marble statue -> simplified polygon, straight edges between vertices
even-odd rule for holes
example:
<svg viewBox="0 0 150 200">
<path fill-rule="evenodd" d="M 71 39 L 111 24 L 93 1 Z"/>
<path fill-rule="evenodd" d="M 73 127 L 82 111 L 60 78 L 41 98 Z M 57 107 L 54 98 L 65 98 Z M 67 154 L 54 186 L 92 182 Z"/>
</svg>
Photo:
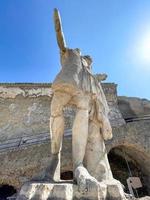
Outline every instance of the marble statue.
<svg viewBox="0 0 150 200">
<path fill-rule="evenodd" d="M 97 79 L 99 77 L 94 77 L 92 73 L 92 60 L 90 56 L 82 56 L 79 49 L 71 49 L 66 46 L 61 24 L 61 20 L 57 8 L 54 11 L 54 18 L 57 40 L 60 51 L 61 69 L 53 82 L 52 87 L 54 93 L 51 104 L 50 130 L 51 136 L 51 151 L 52 155 L 50 164 L 46 171 L 44 180 L 51 180 L 58 181 L 60 178 L 60 154 L 64 129 L 64 125 L 63 108 L 67 105 L 72 105 L 76 106 L 77 110 L 72 130 L 73 167 L 74 179 L 77 183 L 80 191 L 90 190 L 91 185 L 95 184 L 99 181 L 105 180 L 112 177 L 112 175 L 108 161 L 104 141 L 112 137 L 112 132 L 108 117 L 109 109 L 103 91 L 99 82 Z"/>
<path fill-rule="evenodd" d="M 101 87 L 100 81 L 106 78 L 106 74 L 93 76 L 92 71 L 92 58 L 89 56 L 83 56 L 78 48 L 74 49 L 71 49 L 66 46 L 61 24 L 61 20 L 57 8 L 54 11 L 54 19 L 57 42 L 59 47 L 60 53 L 61 70 L 56 77 L 52 85 L 53 95 L 51 103 L 50 129 L 51 143 L 51 158 L 48 166 L 40 178 L 40 181 L 36 180 L 32 180 L 32 181 L 23 185 L 17 197 L 17 200 L 39 199 L 43 200 L 54 199 L 70 200 L 77 199 L 99 200 L 103 199 L 120 200 L 126 199 L 120 182 L 113 178 L 108 160 L 104 140 L 112 139 L 112 131 L 108 116 L 109 110 L 105 96 Z M 74 183 L 60 182 L 60 156 L 64 131 L 64 123 L 63 108 L 72 105 L 76 107 L 76 113 L 72 129 L 72 151 L 73 169 Z"/>
</svg>

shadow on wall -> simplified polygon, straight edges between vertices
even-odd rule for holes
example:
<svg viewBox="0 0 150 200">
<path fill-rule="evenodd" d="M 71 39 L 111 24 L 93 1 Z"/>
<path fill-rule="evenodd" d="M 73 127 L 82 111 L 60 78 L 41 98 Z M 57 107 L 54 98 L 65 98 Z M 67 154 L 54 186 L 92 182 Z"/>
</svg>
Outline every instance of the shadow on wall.
<svg viewBox="0 0 150 200">
<path fill-rule="evenodd" d="M 65 171 L 67 172 L 62 172 L 61 175 L 61 180 L 73 180 L 73 172 L 71 171 Z"/>
<path fill-rule="evenodd" d="M 142 159 L 143 161 L 143 165 L 144 165 L 144 162 L 143 157 L 139 158 L 139 153 L 136 149 L 126 146 L 121 145 L 123 146 L 118 146 L 111 149 L 108 155 L 108 157 L 112 171 L 114 178 L 115 178 L 121 181 L 121 182 L 125 187 L 125 192 L 129 193 L 129 192 L 126 180 L 131 176 L 135 177 L 139 177 L 142 183 L 143 187 L 138 189 L 137 190 L 138 196 L 136 195 L 136 191 L 134 192 L 137 197 L 142 197 L 148 195 L 150 188 L 148 188 L 149 183 L 148 182 L 149 176 L 149 172 L 143 168 L 145 168 L 145 166 L 143 166 L 142 165 Z"/>
<path fill-rule="evenodd" d="M 13 186 L 7 185 L 1 185 L 0 188 L 0 200 L 7 200 L 7 197 L 9 197 L 16 193 L 17 192 L 15 188 Z"/>
<path fill-rule="evenodd" d="M 122 99 L 118 99 L 118 103 L 119 109 L 120 110 L 123 117 L 125 119 L 137 117 L 136 113 L 135 113 L 131 107 L 130 103 Z"/>
</svg>

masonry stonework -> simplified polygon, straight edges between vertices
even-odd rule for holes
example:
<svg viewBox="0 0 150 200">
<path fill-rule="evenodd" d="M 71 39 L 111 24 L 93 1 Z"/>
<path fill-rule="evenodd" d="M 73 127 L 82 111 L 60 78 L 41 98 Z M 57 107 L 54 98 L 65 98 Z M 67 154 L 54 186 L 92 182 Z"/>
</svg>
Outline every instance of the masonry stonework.
<svg viewBox="0 0 150 200">
<path fill-rule="evenodd" d="M 48 162 L 50 155 L 49 123 L 50 111 L 50 104 L 52 96 L 51 84 L 25 84 L 0 84 L 0 158 L 1 162 L 0 171 L 0 184 L 8 184 L 13 186 L 18 189 L 25 182 L 45 168 Z M 136 161 L 141 168 L 141 170 L 145 178 L 145 182 L 150 183 L 150 122 L 149 116 L 150 114 L 150 101 L 143 99 L 124 97 L 118 97 L 117 94 L 116 84 L 110 83 L 103 83 L 102 86 L 110 109 L 110 113 L 109 117 L 113 128 L 113 139 L 107 142 L 106 144 L 108 152 L 118 147 L 123 149 L 128 156 Z M 62 158 L 62 166 L 61 171 L 63 172 L 72 171 L 71 148 L 71 130 L 72 124 L 75 114 L 75 108 L 69 107 L 64 109 L 65 121 L 65 135 L 63 143 Z"/>
</svg>

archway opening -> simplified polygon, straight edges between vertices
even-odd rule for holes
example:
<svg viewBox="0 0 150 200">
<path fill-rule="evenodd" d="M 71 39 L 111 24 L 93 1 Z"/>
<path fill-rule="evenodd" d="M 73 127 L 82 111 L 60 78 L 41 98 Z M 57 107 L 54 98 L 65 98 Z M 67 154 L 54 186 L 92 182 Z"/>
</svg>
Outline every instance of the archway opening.
<svg viewBox="0 0 150 200">
<path fill-rule="evenodd" d="M 142 187 L 135 190 L 133 188 L 133 191 L 136 197 L 142 197 L 148 195 L 148 191 L 146 179 L 145 180 L 146 174 L 143 172 L 142 167 L 136 159 L 136 154 L 138 154 L 138 152 L 135 152 L 135 149 L 129 148 L 126 146 L 119 146 L 110 150 L 108 157 L 113 175 L 115 179 L 119 180 L 125 187 L 125 192 L 129 193 L 129 190 L 127 184 L 127 179 L 132 176 L 133 177 L 139 177 L 141 181 L 142 185 Z"/>
<path fill-rule="evenodd" d="M 62 172 L 61 175 L 61 180 L 72 180 L 73 178 L 73 172 L 71 171 L 65 171 L 67 172 Z"/>
<path fill-rule="evenodd" d="M 0 185 L 0 200 L 7 200 L 7 197 L 9 197 L 16 193 L 17 192 L 15 188 L 13 186 L 7 185 Z"/>
</svg>

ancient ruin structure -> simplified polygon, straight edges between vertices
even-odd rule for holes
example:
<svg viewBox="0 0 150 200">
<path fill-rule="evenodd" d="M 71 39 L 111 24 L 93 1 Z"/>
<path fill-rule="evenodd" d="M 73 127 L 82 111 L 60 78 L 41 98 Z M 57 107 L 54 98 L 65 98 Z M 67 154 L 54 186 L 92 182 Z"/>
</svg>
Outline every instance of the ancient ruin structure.
<svg viewBox="0 0 150 200">
<path fill-rule="evenodd" d="M 51 150 L 51 156 L 48 165 L 41 174 L 34 177 L 31 181 L 24 184 L 17 196 L 17 200 L 22 200 L 39 199 L 41 200 L 56 199 L 68 200 L 77 199 L 101 200 L 99 199 L 126 200 L 122 185 L 118 180 L 114 179 L 109 165 L 104 140 L 112 139 L 112 129 L 108 118 L 109 108 L 100 83 L 96 77 L 92 73 L 92 60 L 90 56 L 82 56 L 79 49 L 71 49 L 66 46 L 62 29 L 60 16 L 58 10 L 54 9 L 54 18 L 55 28 L 58 46 L 59 46 L 61 67 L 60 71 L 51 86 L 53 93 L 51 104 L 50 126 Z M 60 164 L 62 144 L 64 132 L 64 122 L 63 109 L 68 106 L 74 106 L 76 110 L 72 130 L 72 147 L 73 179 L 73 183 L 62 182 L 60 178 Z"/>
<path fill-rule="evenodd" d="M 76 112 L 72 130 L 73 167 L 74 173 L 74 178 L 79 185 L 79 189 L 82 184 L 82 190 L 88 190 L 89 185 L 92 184 L 97 183 L 96 176 L 99 181 L 110 179 L 113 179 L 105 150 L 105 146 L 103 140 L 107 140 L 112 138 L 112 131 L 108 117 L 109 110 L 106 99 L 100 84 L 97 79 L 92 73 L 91 69 L 92 59 L 88 56 L 82 56 L 79 49 L 70 49 L 65 46 L 61 25 L 60 18 L 58 11 L 55 8 L 54 14 L 55 26 L 58 44 L 60 51 L 60 55 L 61 67 L 60 71 L 52 84 L 53 94 L 51 105 L 50 130 L 51 138 L 51 162 L 43 178 L 45 180 L 60 180 L 60 157 L 60 153 L 62 145 L 62 140 L 64 132 L 64 122 L 63 109 L 68 106 L 73 106 L 76 108 Z M 104 157 L 100 161 L 99 157 Z M 99 154 L 98 158 L 95 154 Z"/>
<path fill-rule="evenodd" d="M 15 192 L 21 188 L 21 185 L 31 180 L 42 171 L 48 170 L 44 175 L 42 181 L 50 181 L 49 173 L 52 169 L 49 162 L 53 157 L 49 147 L 51 143 L 49 140 L 49 118 L 54 116 L 50 107 L 53 95 L 54 87 L 52 92 L 51 84 L 25 84 L 0 84 L 0 155 L 2 162 L 0 169 L 0 189 L 4 188 Z M 150 108 L 150 102 L 144 99 L 121 97 L 117 97 L 116 85 L 112 83 L 104 83 L 102 86 L 110 109 L 109 116 L 114 136 L 111 140 L 106 142 L 106 146 L 113 174 L 116 179 L 119 179 L 126 187 L 126 179 L 130 176 L 140 176 L 143 186 L 143 193 L 147 195 L 149 191 L 150 173 L 150 156 L 149 158 L 150 146 L 149 134 L 150 126 L 149 122 Z M 84 172 L 82 176 L 83 165 L 81 170 L 77 169 L 77 173 L 82 174 L 81 178 L 75 175 L 78 186 L 66 183 L 64 184 L 53 184 L 36 182 L 25 185 L 24 190 L 22 190 L 22 194 L 28 193 L 32 198 L 35 191 L 34 198 L 39 200 L 39 196 L 44 199 L 44 195 L 48 195 L 53 198 L 57 197 L 65 199 L 71 199 L 74 195 L 78 200 L 82 197 L 92 199 L 101 198 L 120 199 L 124 199 L 121 187 L 112 186 L 112 182 L 103 184 L 102 182 L 98 183 L 97 180 L 102 181 L 109 178 L 109 176 L 104 177 L 105 172 L 97 173 L 92 168 L 95 164 L 92 166 L 91 160 L 87 160 L 85 166 L 94 178 L 91 182 L 91 186 L 96 183 L 90 191 L 86 184 L 81 185 Z M 63 107 L 63 113 L 65 120 L 65 127 L 62 153 L 61 164 L 60 174 L 62 179 L 66 180 L 73 178 L 73 170 L 76 166 L 74 160 L 77 155 L 72 158 L 71 151 L 72 147 L 71 143 L 72 135 L 71 129 L 77 112 L 77 103 L 71 104 L 67 102 Z M 94 154 L 99 146 L 93 146 L 90 142 L 95 140 L 90 136 L 89 139 L 89 149 L 94 148 Z M 83 57 L 83 63 L 89 68 L 88 57 Z M 105 79 L 105 76 L 95 76 L 101 80 Z M 105 195 L 106 186 L 109 188 L 107 192 L 109 196 Z M 92 153 L 87 151 L 87 158 Z M 101 159 L 98 155 L 94 160 Z M 95 120 L 92 115 L 91 121 Z M 103 158 L 106 162 L 107 157 Z M 57 98 L 60 101 L 59 95 Z M 107 170 L 105 175 L 108 175 Z M 85 180 L 87 175 L 86 171 Z M 89 193 L 87 197 L 87 192 Z"/>
<path fill-rule="evenodd" d="M 50 111 L 50 106 L 52 95 L 51 84 L 21 83 L 22 84 L 4 83 L 0 85 L 0 160 L 2 161 L 0 167 L 0 181 L 2 192 L 5 185 L 12 186 L 15 190 L 19 190 L 22 184 L 29 180 L 44 169 L 45 169 L 49 161 L 50 155 L 49 125 Z M 129 173 L 125 159 L 128 161 L 133 176 L 139 176 L 142 182 L 143 187 L 138 191 L 141 196 L 148 195 L 150 182 L 150 138 L 149 134 L 150 128 L 150 101 L 133 97 L 117 97 L 117 85 L 113 83 L 101 83 L 110 109 L 109 119 L 111 123 L 113 134 L 113 138 L 109 141 L 106 142 L 106 146 L 111 167 L 114 177 L 121 181 L 126 186 L 126 193 L 128 190 L 126 180 L 129 176 Z M 65 132 L 63 144 L 61 163 L 61 175 L 62 179 L 68 179 L 72 178 L 71 139 L 71 132 L 72 122 L 74 118 L 75 112 L 74 108 L 70 107 L 66 107 L 64 111 L 65 121 Z"/>
</svg>

